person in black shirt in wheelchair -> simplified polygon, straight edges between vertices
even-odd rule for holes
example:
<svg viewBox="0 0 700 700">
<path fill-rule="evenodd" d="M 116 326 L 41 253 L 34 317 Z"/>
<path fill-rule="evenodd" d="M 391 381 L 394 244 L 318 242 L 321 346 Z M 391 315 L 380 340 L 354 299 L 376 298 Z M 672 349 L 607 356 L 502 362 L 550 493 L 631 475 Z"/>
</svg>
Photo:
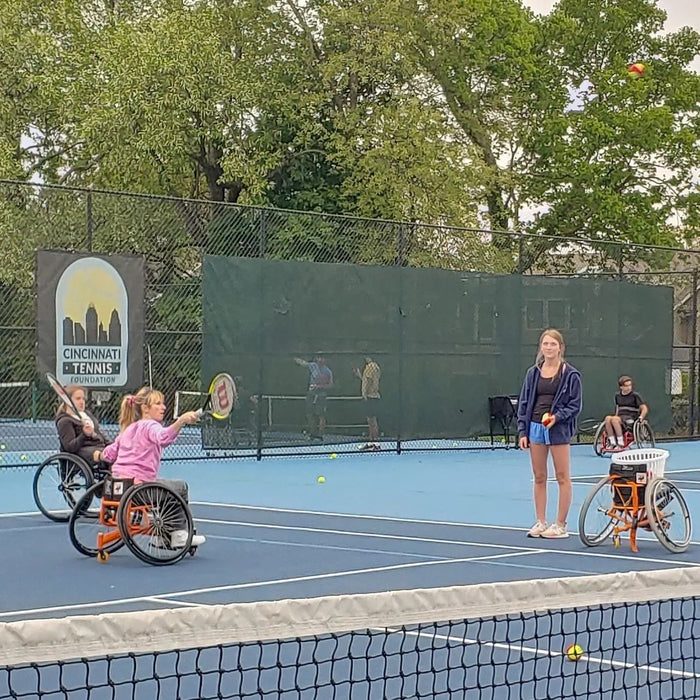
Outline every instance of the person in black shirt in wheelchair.
<svg viewBox="0 0 700 700">
<path fill-rule="evenodd" d="M 640 395 L 634 390 L 632 377 L 624 375 L 618 379 L 619 390 L 615 395 L 615 403 L 616 409 L 614 415 L 605 416 L 605 429 L 608 436 L 608 448 L 617 448 L 625 446 L 624 435 L 625 430 L 632 430 L 634 424 L 637 419 L 644 420 L 648 412 L 648 407 Z"/>
</svg>

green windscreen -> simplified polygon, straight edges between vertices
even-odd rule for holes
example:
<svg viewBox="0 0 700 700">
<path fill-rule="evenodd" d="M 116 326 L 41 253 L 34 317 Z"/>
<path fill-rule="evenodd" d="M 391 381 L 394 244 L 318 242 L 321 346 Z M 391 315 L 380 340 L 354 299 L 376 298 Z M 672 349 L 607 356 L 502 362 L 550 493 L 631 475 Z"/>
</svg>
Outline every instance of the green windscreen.
<svg viewBox="0 0 700 700">
<path fill-rule="evenodd" d="M 367 442 L 367 413 L 376 411 L 382 440 L 459 440 L 481 438 L 489 433 L 488 397 L 518 394 L 525 371 L 534 361 L 540 332 L 549 326 L 559 329 L 565 337 L 567 359 L 581 371 L 584 390 L 583 418 L 599 418 L 612 411 L 618 376 L 628 373 L 651 410 L 649 418 L 657 432 L 671 424 L 670 398 L 667 386 L 672 344 L 672 288 L 631 284 L 623 281 L 504 275 L 425 269 L 331 264 L 208 256 L 204 258 L 203 321 L 203 385 L 217 372 L 226 371 L 238 378 L 241 408 L 231 419 L 235 424 L 220 427 L 238 445 L 285 446 L 310 442 L 320 412 L 308 396 L 310 368 L 294 361 L 312 362 L 320 354 L 333 375 L 333 386 L 324 398 L 322 439 L 326 442 Z M 367 356 L 381 367 L 380 399 L 368 410 L 355 369 L 361 372 Z"/>
</svg>

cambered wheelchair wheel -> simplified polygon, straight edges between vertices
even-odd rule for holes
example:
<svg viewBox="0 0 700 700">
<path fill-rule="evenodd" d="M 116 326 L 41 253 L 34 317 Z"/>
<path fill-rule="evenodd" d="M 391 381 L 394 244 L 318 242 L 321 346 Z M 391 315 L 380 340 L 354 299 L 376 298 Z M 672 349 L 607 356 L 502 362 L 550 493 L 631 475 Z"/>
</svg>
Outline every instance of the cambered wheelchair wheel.
<svg viewBox="0 0 700 700">
<path fill-rule="evenodd" d="M 71 542 L 76 549 L 82 554 L 93 557 L 98 555 L 98 535 L 107 533 L 115 530 L 117 526 L 116 515 L 116 508 L 111 508 L 100 516 L 103 487 L 103 482 L 101 481 L 92 485 L 80 499 L 71 513 L 69 521 L 69 534 Z M 114 552 L 124 545 L 123 539 L 117 539 L 102 549 L 108 553 Z"/>
<path fill-rule="evenodd" d="M 614 505 L 614 492 L 613 481 L 618 477 L 606 476 L 599 481 L 587 496 L 580 511 L 578 529 L 580 538 L 583 544 L 590 547 L 597 546 L 606 540 L 613 532 L 615 525 L 616 519 L 610 515 Z"/>
<path fill-rule="evenodd" d="M 595 433 L 593 445 L 595 453 L 599 456 L 603 456 L 606 454 L 607 434 L 605 427 L 605 423 L 603 420 L 599 425 Z"/>
<path fill-rule="evenodd" d="M 93 472 L 86 462 L 76 455 L 65 453 L 58 453 L 45 460 L 36 471 L 33 482 L 33 493 L 35 502 L 40 511 L 48 518 L 56 522 L 67 522 L 76 504 L 82 496 L 94 482 Z"/>
<path fill-rule="evenodd" d="M 653 432 L 650 425 L 645 421 L 641 421 L 637 420 L 634 424 L 633 428 L 634 440 L 637 448 L 651 448 L 655 447 L 655 440 Z"/>
<path fill-rule="evenodd" d="M 141 560 L 152 565 L 169 565 L 181 560 L 186 554 L 194 552 L 192 545 L 192 537 L 194 533 L 193 519 L 188 505 L 183 498 L 165 485 L 154 482 L 138 484 L 130 488 L 121 499 L 117 515 L 117 521 L 122 538 L 130 550 Z M 177 531 L 186 531 L 187 537 L 173 546 L 171 535 Z"/>
<path fill-rule="evenodd" d="M 663 546 L 672 553 L 681 553 L 687 550 L 691 537 L 691 523 L 689 511 L 686 502 L 679 489 L 671 482 L 663 478 L 656 478 L 647 487 L 645 497 L 645 508 L 650 527 Z"/>
</svg>

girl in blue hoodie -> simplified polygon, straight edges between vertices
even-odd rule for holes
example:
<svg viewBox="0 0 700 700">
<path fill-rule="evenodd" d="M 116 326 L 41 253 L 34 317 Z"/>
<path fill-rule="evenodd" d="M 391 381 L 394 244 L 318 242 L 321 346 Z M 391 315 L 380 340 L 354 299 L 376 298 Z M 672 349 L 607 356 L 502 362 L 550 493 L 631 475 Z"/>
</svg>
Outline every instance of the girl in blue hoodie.
<svg viewBox="0 0 700 700">
<path fill-rule="evenodd" d="M 572 498 L 572 490 L 570 474 L 570 443 L 576 432 L 577 419 L 582 407 L 581 377 L 579 371 L 564 360 L 565 345 L 562 334 L 554 329 L 547 329 L 541 334 L 535 365 L 528 370 L 519 397 L 518 414 L 519 445 L 521 449 L 529 449 L 534 479 L 534 501 L 537 521 L 528 532 L 528 537 L 563 538 L 568 537 L 566 521 Z M 551 453 L 559 489 L 557 519 L 550 525 L 546 525 L 547 481 L 547 463 Z"/>
</svg>

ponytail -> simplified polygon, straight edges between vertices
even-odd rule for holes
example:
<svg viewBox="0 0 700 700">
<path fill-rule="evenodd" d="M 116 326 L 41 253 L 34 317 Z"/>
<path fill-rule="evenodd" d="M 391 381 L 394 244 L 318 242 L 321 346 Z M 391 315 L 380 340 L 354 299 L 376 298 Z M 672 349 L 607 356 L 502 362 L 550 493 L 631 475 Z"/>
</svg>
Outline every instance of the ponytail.
<svg viewBox="0 0 700 700">
<path fill-rule="evenodd" d="M 150 406 L 156 403 L 163 401 L 163 394 L 149 387 L 143 387 L 135 394 L 126 395 L 121 402 L 119 419 L 120 429 L 122 433 L 128 426 L 142 418 L 143 414 L 142 410 L 144 406 Z"/>
</svg>

